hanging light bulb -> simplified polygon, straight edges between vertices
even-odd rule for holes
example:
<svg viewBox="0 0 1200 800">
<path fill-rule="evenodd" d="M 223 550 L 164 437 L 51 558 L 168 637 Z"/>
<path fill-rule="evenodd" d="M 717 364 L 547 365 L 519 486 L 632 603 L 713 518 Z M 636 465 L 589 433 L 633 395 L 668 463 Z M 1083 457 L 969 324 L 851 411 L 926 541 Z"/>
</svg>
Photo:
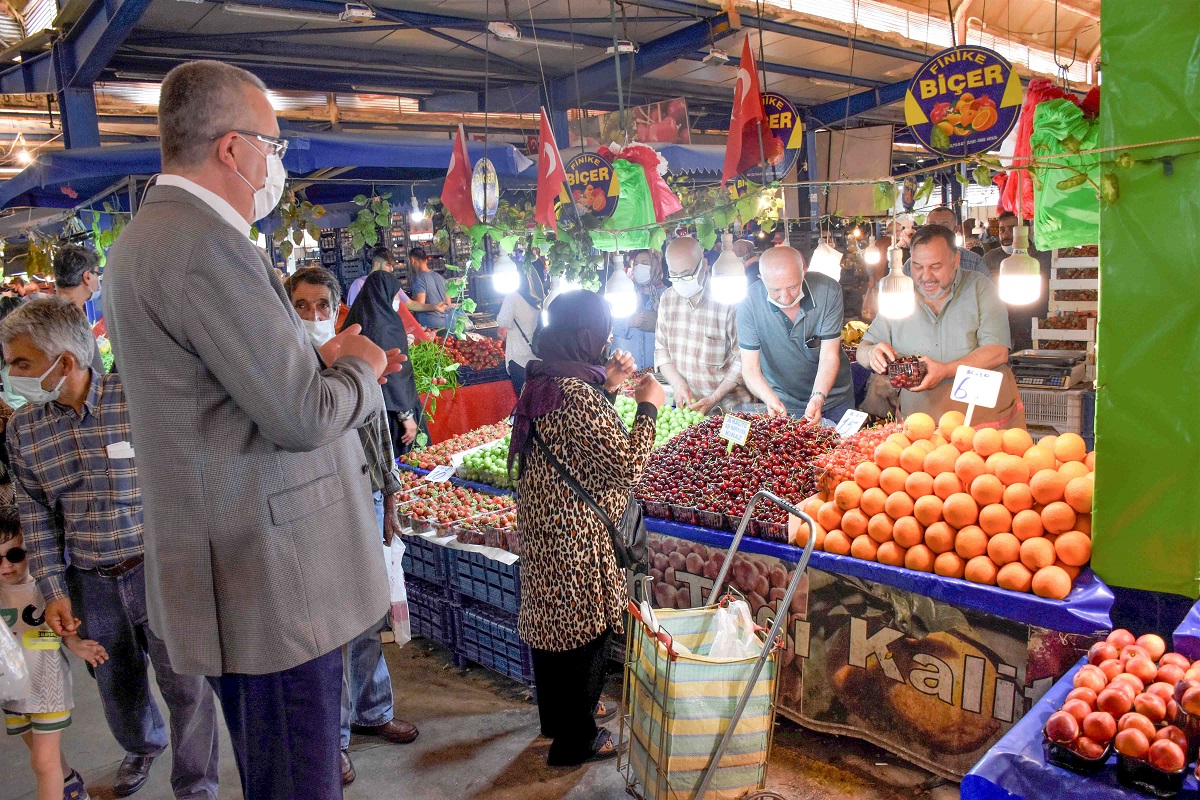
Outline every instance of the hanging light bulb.
<svg viewBox="0 0 1200 800">
<path fill-rule="evenodd" d="M 809 263 L 808 272 L 813 272 L 827 276 L 836 281 L 840 281 L 842 254 L 837 250 L 826 240 L 822 240 L 816 248 Z"/>
<path fill-rule="evenodd" d="M 617 252 L 612 263 L 611 274 L 606 286 L 605 297 L 611 308 L 612 316 L 616 319 L 624 319 L 630 317 L 636 312 L 638 304 L 638 295 L 634 284 L 625 271 L 625 255 Z"/>
<path fill-rule="evenodd" d="M 862 232 L 860 227 L 856 226 L 851 233 L 852 237 L 856 239 L 861 238 Z"/>
<path fill-rule="evenodd" d="M 916 300 L 913 279 L 903 274 L 903 251 L 899 248 L 890 248 L 889 253 L 890 270 L 879 283 L 878 306 L 880 315 L 892 319 L 900 319 L 910 317 L 915 309 Z"/>
<path fill-rule="evenodd" d="M 744 262 L 733 250 L 733 235 L 726 232 L 723 236 L 723 250 L 712 266 L 711 289 L 711 296 L 719 302 L 728 305 L 739 303 L 746 297 L 747 283 Z"/>
<path fill-rule="evenodd" d="M 417 223 L 424 221 L 425 217 L 424 211 L 420 206 L 414 192 L 411 198 L 411 205 L 410 218 L 412 222 Z"/>
<path fill-rule="evenodd" d="M 863 252 L 863 259 L 866 264 L 871 265 L 877 265 L 882 259 L 882 255 L 879 249 L 875 246 L 876 242 L 875 237 L 872 235 L 869 245 Z"/>
<path fill-rule="evenodd" d="M 962 247 L 964 243 L 964 238 L 961 233 L 957 232 L 955 234 L 955 243 L 957 247 Z"/>
<path fill-rule="evenodd" d="M 17 163 L 21 166 L 27 166 L 31 164 L 33 160 L 32 155 L 26 149 L 22 148 L 16 152 L 15 157 Z"/>
<path fill-rule="evenodd" d="M 1018 225 L 1014 228 L 1013 253 L 1004 258 L 1000 265 L 998 287 L 1001 299 L 1006 303 L 1012 305 L 1027 305 L 1037 300 L 1041 294 L 1041 274 L 1040 263 L 1028 253 L 1028 225 Z"/>
<path fill-rule="evenodd" d="M 500 294 L 509 294 L 519 288 L 520 282 L 520 275 L 518 266 L 508 254 L 502 253 L 493 265 L 492 280 L 495 291 Z"/>
</svg>

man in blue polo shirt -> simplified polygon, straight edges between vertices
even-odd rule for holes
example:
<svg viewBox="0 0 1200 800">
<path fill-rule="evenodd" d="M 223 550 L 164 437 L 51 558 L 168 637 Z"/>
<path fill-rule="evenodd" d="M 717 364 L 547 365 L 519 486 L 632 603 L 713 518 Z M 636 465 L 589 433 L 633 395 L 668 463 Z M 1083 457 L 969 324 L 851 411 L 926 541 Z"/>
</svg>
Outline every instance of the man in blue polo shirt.
<svg viewBox="0 0 1200 800">
<path fill-rule="evenodd" d="M 794 248 L 781 246 L 768 249 L 760 258 L 760 280 L 749 287 L 747 297 L 738 308 L 737 319 L 743 378 L 748 388 L 775 415 L 789 415 L 836 424 L 845 411 L 853 407 L 853 388 L 849 361 L 839 346 L 844 313 L 840 283 L 821 274 L 806 275 L 807 268 L 803 256 Z"/>
</svg>

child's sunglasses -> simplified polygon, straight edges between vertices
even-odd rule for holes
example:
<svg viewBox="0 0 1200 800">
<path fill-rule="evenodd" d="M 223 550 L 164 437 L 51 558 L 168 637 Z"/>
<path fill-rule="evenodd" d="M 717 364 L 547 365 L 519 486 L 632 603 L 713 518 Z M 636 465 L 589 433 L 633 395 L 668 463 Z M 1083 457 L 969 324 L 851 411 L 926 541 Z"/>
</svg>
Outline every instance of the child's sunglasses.
<svg viewBox="0 0 1200 800">
<path fill-rule="evenodd" d="M 9 549 L 6 553 L 0 554 L 0 560 L 4 560 L 7 559 L 10 563 L 15 565 L 21 563 L 25 560 L 27 553 L 25 549 L 18 547 L 14 547 Z"/>
</svg>

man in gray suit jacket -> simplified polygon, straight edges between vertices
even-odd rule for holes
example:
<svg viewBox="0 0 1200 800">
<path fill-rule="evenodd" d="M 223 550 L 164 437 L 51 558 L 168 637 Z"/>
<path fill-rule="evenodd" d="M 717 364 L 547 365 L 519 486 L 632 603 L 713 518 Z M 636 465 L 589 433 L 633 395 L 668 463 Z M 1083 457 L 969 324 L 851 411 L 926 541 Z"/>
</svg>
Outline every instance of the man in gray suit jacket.
<svg viewBox="0 0 1200 800">
<path fill-rule="evenodd" d="M 105 315 L 125 387 L 144 495 L 146 579 L 150 626 L 164 641 L 177 671 L 207 675 L 223 706 L 247 800 L 341 798 L 339 754 L 341 647 L 383 617 L 390 603 L 365 454 L 355 431 L 383 406 L 378 380 L 400 367 L 399 351 L 385 353 L 352 328 L 315 351 L 267 257 L 247 238 L 251 223 L 275 209 L 286 177 L 281 158 L 287 149 L 261 81 L 245 71 L 215 62 L 193 62 L 173 69 L 163 82 L 159 110 L 163 173 L 111 250 L 106 271 Z"/>
</svg>

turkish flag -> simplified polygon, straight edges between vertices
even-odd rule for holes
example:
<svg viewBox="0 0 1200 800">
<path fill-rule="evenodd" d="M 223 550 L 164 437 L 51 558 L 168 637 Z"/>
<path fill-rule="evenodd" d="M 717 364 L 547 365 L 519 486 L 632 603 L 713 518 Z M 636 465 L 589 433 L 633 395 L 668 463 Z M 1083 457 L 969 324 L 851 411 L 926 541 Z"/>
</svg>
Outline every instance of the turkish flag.
<svg viewBox="0 0 1200 800">
<path fill-rule="evenodd" d="M 469 155 L 467 150 L 463 126 L 459 125 L 455 138 L 452 154 L 441 197 L 444 206 L 462 228 L 469 228 L 477 223 L 471 196 L 471 185 L 472 169 Z"/>
<path fill-rule="evenodd" d="M 538 173 L 535 220 L 552 228 L 557 234 L 557 223 L 555 209 L 555 204 L 561 193 L 566 179 L 566 174 L 544 107 L 541 111 L 540 133 L 538 151 Z"/>
<path fill-rule="evenodd" d="M 723 188 L 726 182 L 759 163 L 763 156 L 764 136 L 772 136 L 766 129 L 766 121 L 762 101 L 758 72 L 748 35 L 744 41 L 742 56 L 738 69 L 734 100 L 721 183 Z"/>
</svg>

